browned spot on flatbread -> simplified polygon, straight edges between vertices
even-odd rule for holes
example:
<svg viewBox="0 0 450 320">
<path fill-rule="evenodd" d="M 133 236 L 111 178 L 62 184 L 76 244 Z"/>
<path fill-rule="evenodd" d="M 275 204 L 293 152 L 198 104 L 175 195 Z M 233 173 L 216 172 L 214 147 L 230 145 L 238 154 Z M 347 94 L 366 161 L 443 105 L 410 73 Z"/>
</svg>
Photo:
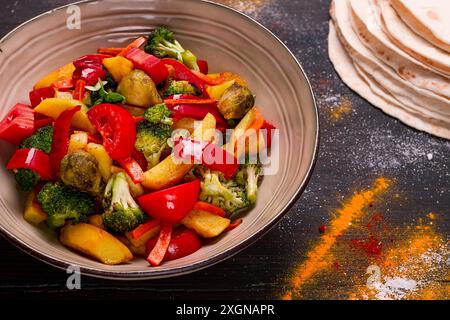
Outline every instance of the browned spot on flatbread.
<svg viewBox="0 0 450 320">
<path fill-rule="evenodd" d="M 427 13 L 428 18 L 429 18 L 433 20 L 439 20 L 439 15 L 436 11 L 432 10 L 428 10 Z"/>
</svg>

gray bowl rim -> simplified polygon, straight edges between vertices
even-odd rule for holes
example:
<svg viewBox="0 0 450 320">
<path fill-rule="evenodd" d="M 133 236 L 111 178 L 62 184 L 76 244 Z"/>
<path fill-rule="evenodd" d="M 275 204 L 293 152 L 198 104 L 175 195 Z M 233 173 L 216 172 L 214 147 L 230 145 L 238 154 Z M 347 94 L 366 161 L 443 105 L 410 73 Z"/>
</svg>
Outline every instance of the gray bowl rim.
<svg viewBox="0 0 450 320">
<path fill-rule="evenodd" d="M 140 271 L 135 271 L 126 273 L 122 272 L 119 273 L 91 268 L 80 267 L 80 271 L 82 275 L 90 276 L 96 278 L 115 280 L 149 280 L 181 276 L 205 269 L 230 258 L 248 247 L 257 241 L 270 231 L 284 216 L 294 205 L 300 198 L 307 186 L 311 178 L 318 158 L 320 137 L 320 128 L 317 102 L 310 81 L 305 72 L 302 66 L 290 49 L 271 31 L 259 22 L 247 15 L 223 4 L 217 3 L 207 0 L 196 0 L 208 5 L 212 5 L 231 12 L 236 15 L 249 20 L 256 25 L 263 31 L 278 41 L 291 57 L 304 77 L 312 99 L 316 121 L 316 127 L 313 156 L 306 175 L 292 198 L 284 207 L 273 220 L 250 237 L 238 245 L 223 252 L 213 257 L 185 267 L 174 268 L 169 270 L 160 271 L 156 270 L 149 272 L 149 269 Z M 26 243 L 14 236 L 11 232 L 0 226 L 1 235 L 16 247 L 31 256 L 47 264 L 62 270 L 67 270 L 70 263 L 60 260 L 44 253 L 35 250 Z M 51 14 L 56 11 L 62 10 L 72 5 L 99 2 L 99 0 L 81 0 L 49 10 L 30 19 L 24 22 L 12 30 L 0 39 L 0 45 L 13 36 L 16 32 L 29 23 L 43 18 Z"/>
</svg>

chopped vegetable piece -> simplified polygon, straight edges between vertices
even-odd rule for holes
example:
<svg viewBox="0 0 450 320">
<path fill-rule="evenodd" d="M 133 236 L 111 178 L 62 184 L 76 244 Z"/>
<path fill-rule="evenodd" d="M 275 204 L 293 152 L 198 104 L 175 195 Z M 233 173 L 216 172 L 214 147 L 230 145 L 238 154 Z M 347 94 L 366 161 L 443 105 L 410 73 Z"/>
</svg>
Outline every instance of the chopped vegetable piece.
<svg viewBox="0 0 450 320">
<path fill-rule="evenodd" d="M 128 158 L 133 152 L 136 139 L 136 123 L 130 113 L 124 109 L 118 106 L 110 104 L 101 104 L 94 107 L 88 111 L 88 117 L 97 130 L 99 131 L 103 138 L 103 145 L 113 160 L 120 160 Z"/>
<path fill-rule="evenodd" d="M 154 247 L 148 256 L 147 260 L 151 265 L 155 266 L 159 266 L 163 259 L 165 255 L 170 244 L 172 232 L 172 225 L 170 224 L 162 223 L 159 237 Z"/>
<path fill-rule="evenodd" d="M 81 110 L 75 114 L 72 120 L 72 125 L 76 128 L 85 131 L 93 133 L 95 132 L 95 128 L 92 125 L 88 118 L 87 113 L 87 107 L 81 102 L 77 100 L 71 99 L 52 98 L 42 101 L 34 110 L 34 112 L 50 117 L 54 119 L 58 118 L 62 112 L 73 107 L 77 106 L 81 106 Z"/>
<path fill-rule="evenodd" d="M 193 181 L 163 190 L 151 193 L 138 198 L 138 202 L 145 212 L 157 220 L 174 224 L 180 222 L 189 212 L 194 206 L 198 198 L 200 191 L 200 182 L 198 179 Z"/>
<path fill-rule="evenodd" d="M 226 179 L 231 179 L 236 173 L 239 168 L 239 165 L 235 157 L 225 149 L 213 143 L 206 143 L 199 141 L 195 141 L 191 139 L 185 139 L 181 138 L 175 143 L 174 152 L 174 156 L 183 159 L 187 159 L 197 163 L 201 163 L 207 168 L 223 173 Z"/>
<path fill-rule="evenodd" d="M 42 151 L 34 148 L 26 148 L 24 149 L 18 149 L 14 154 L 8 163 L 6 167 L 8 170 L 21 169 L 29 169 L 38 174 L 44 180 L 52 180 L 52 169 L 51 171 L 49 156 Z"/>
<path fill-rule="evenodd" d="M 117 160 L 120 165 L 127 173 L 131 178 L 134 183 L 141 183 L 144 179 L 143 171 L 141 167 L 137 161 L 132 157 L 130 155 L 130 157 L 123 159 Z"/>
<path fill-rule="evenodd" d="M 111 58 L 108 58 L 103 60 L 103 64 L 105 68 L 109 71 L 116 82 L 119 82 L 127 75 L 133 70 L 133 63 L 129 60 L 123 57 L 119 56 Z"/>
<path fill-rule="evenodd" d="M 165 255 L 162 261 L 169 261 L 178 259 L 189 255 L 195 252 L 201 248 L 202 244 L 201 240 L 196 233 L 184 227 L 181 227 L 174 230 L 168 247 Z M 158 238 L 153 238 L 148 241 L 146 245 L 146 252 L 150 253 L 155 246 Z"/>
<path fill-rule="evenodd" d="M 122 56 L 126 56 L 129 52 L 131 49 L 140 47 L 145 43 L 146 39 L 145 37 L 141 36 L 132 42 L 117 55 Z"/>
<path fill-rule="evenodd" d="M 208 62 L 205 60 L 197 60 L 197 63 L 199 67 L 199 71 L 204 74 L 208 74 L 209 70 Z"/>
<path fill-rule="evenodd" d="M 86 81 L 84 80 L 77 80 L 75 87 L 75 89 L 73 95 L 74 99 L 81 101 L 83 100 L 86 92 L 85 85 L 86 87 Z"/>
<path fill-rule="evenodd" d="M 70 135 L 70 130 L 72 119 L 77 111 L 78 112 L 81 108 L 80 106 L 77 106 L 66 110 L 62 112 L 60 116 L 55 120 L 52 146 L 52 150 L 50 156 L 50 162 L 52 169 L 54 177 L 60 177 L 60 168 L 61 162 L 64 157 L 68 151 Z"/>
<path fill-rule="evenodd" d="M 62 91 L 69 90 L 74 88 L 74 82 L 72 78 L 67 78 L 69 79 L 64 79 L 56 81 L 53 83 L 52 84 L 53 87 L 57 89 Z"/>
<path fill-rule="evenodd" d="M 133 259 L 133 256 L 129 249 L 121 242 L 116 238 L 104 230 L 92 225 L 84 223 L 80 223 L 75 225 L 70 224 L 62 228 L 59 238 L 62 244 L 93 257 L 105 264 L 110 265 L 115 265 L 128 262 Z"/>
<path fill-rule="evenodd" d="M 226 212 L 221 208 L 206 202 L 201 201 L 197 201 L 195 205 L 194 206 L 193 210 L 210 212 L 211 213 L 217 215 L 221 217 L 225 217 L 226 216 Z"/>
<path fill-rule="evenodd" d="M 144 221 L 145 216 L 131 195 L 129 186 L 126 179 L 126 175 L 121 171 L 110 178 L 105 190 L 103 204 L 105 211 L 103 218 L 104 224 L 108 230 L 118 233 L 129 231 L 133 229 Z"/>
<path fill-rule="evenodd" d="M 235 220 L 226 228 L 225 232 L 228 232 L 238 227 L 238 226 L 242 224 L 243 220 L 243 219 L 240 218 Z"/>
<path fill-rule="evenodd" d="M 95 157 L 86 151 L 79 150 L 77 151 L 66 155 L 61 162 L 61 166 L 60 173 L 61 179 L 66 185 L 74 187 L 81 191 L 87 192 L 95 196 L 100 195 L 103 191 L 105 185 L 102 180 L 102 176 L 99 169 L 98 163 Z"/>
<path fill-rule="evenodd" d="M 29 223 L 35 225 L 37 225 L 44 221 L 48 218 L 48 216 L 42 209 L 36 198 L 36 193 L 37 192 L 33 191 L 28 194 L 25 206 L 24 215 L 24 219 Z"/>
<path fill-rule="evenodd" d="M 31 105 L 33 108 L 40 104 L 42 101 L 48 98 L 53 98 L 55 95 L 55 89 L 52 87 L 43 87 L 45 88 L 36 89 L 32 91 L 29 93 L 29 97 Z"/>
<path fill-rule="evenodd" d="M 133 70 L 132 72 L 123 77 L 117 89 L 117 92 L 124 96 L 127 102 L 127 103 L 144 108 L 147 108 L 154 105 L 162 102 L 161 97 L 160 97 L 155 84 L 150 76 L 141 70 Z"/>
<path fill-rule="evenodd" d="M 34 89 L 38 89 L 47 87 L 51 86 L 55 83 L 69 79 L 71 80 L 75 67 L 72 62 L 54 71 L 47 75 L 36 83 L 34 87 Z"/>
<path fill-rule="evenodd" d="M 97 53 L 101 54 L 112 55 L 110 56 L 115 56 L 119 54 L 124 50 L 127 48 L 98 48 L 97 51 Z"/>
<path fill-rule="evenodd" d="M 141 50 L 136 48 L 132 48 L 134 49 L 129 50 L 125 57 L 133 62 L 134 66 L 138 69 L 140 69 L 146 73 L 151 77 L 155 84 L 158 84 L 165 80 L 168 76 L 168 71 L 163 62 L 159 59 L 153 56 L 148 54 Z"/>
<path fill-rule="evenodd" d="M 161 60 L 164 64 L 172 66 L 174 69 L 174 80 L 183 80 L 187 81 L 197 87 L 201 92 L 203 97 L 209 97 L 204 82 L 193 73 L 182 63 L 176 60 L 167 58 Z"/>
<path fill-rule="evenodd" d="M 50 228 L 58 228 L 63 226 L 66 222 L 66 220 L 72 220 L 76 222 L 85 221 L 88 215 L 94 213 L 95 207 L 95 200 L 89 195 L 73 188 L 65 185 L 61 182 L 52 183 L 48 182 L 38 194 L 37 198 L 42 208 L 48 215 L 47 223 Z"/>
<path fill-rule="evenodd" d="M 175 38 L 173 33 L 165 27 L 159 27 L 151 32 L 147 45 L 145 47 L 145 51 L 154 55 L 160 58 L 167 57 L 167 56 L 176 59 L 185 65 L 190 69 L 199 70 L 196 56 L 190 51 L 184 49 L 181 45 Z"/>
<path fill-rule="evenodd" d="M 211 213 L 210 212 L 193 210 L 181 221 L 183 225 L 195 231 L 196 233 L 205 238 L 212 238 L 217 236 L 224 232 L 224 230 L 230 225 L 230 220 Z"/>
<path fill-rule="evenodd" d="M 22 104 L 16 104 L 9 112 L 0 124 L 0 139 L 4 140 L 8 142 L 16 145 L 20 144 L 23 140 L 33 134 L 34 130 L 34 117 L 33 110 L 29 106 Z"/>
</svg>

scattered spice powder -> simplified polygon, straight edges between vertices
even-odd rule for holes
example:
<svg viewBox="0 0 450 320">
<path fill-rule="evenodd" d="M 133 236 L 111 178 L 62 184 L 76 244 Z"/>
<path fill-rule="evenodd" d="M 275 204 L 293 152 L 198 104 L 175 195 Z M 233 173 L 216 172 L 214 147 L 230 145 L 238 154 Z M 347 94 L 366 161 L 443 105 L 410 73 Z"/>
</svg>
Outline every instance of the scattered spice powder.
<svg viewBox="0 0 450 320">
<path fill-rule="evenodd" d="M 332 105 L 329 106 L 329 111 L 331 120 L 335 122 L 341 120 L 344 116 L 348 114 L 353 110 L 353 106 L 351 102 L 348 98 L 344 97 L 339 98 L 341 99 L 335 100 L 331 100 L 329 101 L 334 101 Z"/>
<path fill-rule="evenodd" d="M 241 0 L 214 0 L 214 2 L 220 3 L 226 5 L 246 14 L 252 15 L 253 14 L 260 8 L 272 0 L 245 0 L 247 1 Z"/>
<path fill-rule="evenodd" d="M 382 241 L 379 236 L 383 227 L 383 215 L 377 212 L 372 215 L 369 222 L 365 226 L 367 230 L 368 236 L 362 239 L 350 239 L 350 247 L 356 249 L 362 250 L 368 258 L 377 258 L 381 255 L 382 251 Z"/>
<path fill-rule="evenodd" d="M 326 226 L 325 225 L 321 225 L 320 227 L 319 225 L 318 231 L 319 229 L 319 233 L 325 233 L 326 229 Z"/>
<path fill-rule="evenodd" d="M 285 300 L 292 300 L 294 294 L 299 292 L 304 284 L 309 280 L 317 273 L 333 265 L 333 260 L 328 257 L 329 252 L 335 244 L 338 237 L 342 235 L 350 226 L 354 220 L 361 218 L 364 214 L 364 210 L 380 195 L 387 191 L 391 184 L 390 180 L 384 177 L 380 177 L 375 180 L 372 188 L 354 193 L 351 198 L 343 202 L 342 207 L 336 210 L 336 215 L 331 221 L 327 233 L 323 234 L 320 240 L 307 254 L 307 259 L 295 269 L 292 276 L 289 281 L 289 288 L 286 293 L 281 297 Z"/>
<path fill-rule="evenodd" d="M 420 219 L 418 225 L 410 230 L 407 238 L 398 245 L 386 251 L 382 256 L 378 266 L 381 273 L 379 281 L 371 288 L 361 285 L 355 287 L 353 292 L 349 294 L 349 299 L 379 299 L 383 300 L 390 299 L 433 299 L 437 297 L 449 299 L 449 283 L 441 276 L 447 272 L 450 265 L 450 246 L 448 241 L 446 241 L 431 228 L 422 228 L 424 222 Z"/>
</svg>

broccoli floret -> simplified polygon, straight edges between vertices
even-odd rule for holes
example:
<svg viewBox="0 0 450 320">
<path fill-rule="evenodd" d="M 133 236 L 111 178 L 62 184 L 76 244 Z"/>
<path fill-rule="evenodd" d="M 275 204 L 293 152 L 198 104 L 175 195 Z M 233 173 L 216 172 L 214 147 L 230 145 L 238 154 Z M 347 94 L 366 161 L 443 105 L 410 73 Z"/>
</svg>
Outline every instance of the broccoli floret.
<svg viewBox="0 0 450 320">
<path fill-rule="evenodd" d="M 35 134 L 27 138 L 20 144 L 19 148 L 35 148 L 40 150 L 48 154 L 51 152 L 52 141 L 53 137 L 53 126 L 46 126 L 37 130 Z"/>
<path fill-rule="evenodd" d="M 234 180 L 226 180 L 221 172 L 214 171 L 198 166 L 195 170 L 195 175 L 201 178 L 201 188 L 200 199 L 218 206 L 224 210 L 229 214 L 231 214 L 237 211 L 249 207 L 249 202 L 247 198 L 245 187 L 241 186 Z"/>
<path fill-rule="evenodd" d="M 29 169 L 18 169 L 15 173 L 15 179 L 19 186 L 20 190 L 27 192 L 31 191 L 35 188 L 38 183 L 40 179 L 40 175 L 37 173 Z"/>
<path fill-rule="evenodd" d="M 135 146 L 137 150 L 143 153 L 148 163 L 148 169 L 153 167 L 160 162 L 161 155 L 164 150 L 168 147 L 167 142 L 171 135 L 171 127 L 167 125 L 158 125 L 152 124 L 147 121 L 141 121 L 137 126 L 137 135 L 136 139 Z"/>
<path fill-rule="evenodd" d="M 165 27 L 158 27 L 150 34 L 149 39 L 145 47 L 145 51 L 156 56 L 160 58 L 167 57 L 167 56 L 178 60 L 184 64 L 191 69 L 198 71 L 200 70 L 197 63 L 197 59 L 195 55 L 190 51 L 184 49 L 181 45 L 175 38 L 174 34 L 169 30 Z"/>
<path fill-rule="evenodd" d="M 54 228 L 62 227 L 65 224 L 66 220 L 73 220 L 76 222 L 85 221 L 88 215 L 94 213 L 95 207 L 95 200 L 89 195 L 67 186 L 60 182 L 52 183 L 48 182 L 38 194 L 37 198 L 43 209 L 48 215 L 47 223 L 49 227 Z"/>
<path fill-rule="evenodd" d="M 165 91 L 163 95 L 166 97 L 179 94 L 198 95 L 198 89 L 197 89 L 187 81 L 180 81 L 172 80 Z"/>
<path fill-rule="evenodd" d="M 261 164 L 245 164 L 247 165 L 242 165 L 238 172 L 236 173 L 235 180 L 239 185 L 245 187 L 248 201 L 251 205 L 255 204 L 257 197 L 258 185 L 261 173 Z"/>
<path fill-rule="evenodd" d="M 162 103 L 154 106 L 146 110 L 145 114 L 144 112 L 144 117 L 148 122 L 152 124 L 158 125 L 160 124 L 169 126 L 173 125 L 173 121 L 171 118 L 171 112 L 164 103 Z"/>
<path fill-rule="evenodd" d="M 131 195 L 127 181 L 124 173 L 120 172 L 110 178 L 105 190 L 104 203 L 105 212 L 103 215 L 103 221 L 108 230 L 118 233 L 129 231 L 131 230 L 144 221 L 145 217 L 143 212 L 139 207 Z"/>
<path fill-rule="evenodd" d="M 40 150 L 46 153 L 50 153 L 51 149 L 53 134 L 53 126 L 46 126 L 37 130 L 35 134 L 27 138 L 20 144 L 19 148 L 35 148 Z M 33 190 L 40 180 L 40 175 L 37 173 L 29 169 L 18 169 L 14 171 L 15 173 L 15 179 L 19 186 L 20 190 L 27 192 Z"/>
</svg>

